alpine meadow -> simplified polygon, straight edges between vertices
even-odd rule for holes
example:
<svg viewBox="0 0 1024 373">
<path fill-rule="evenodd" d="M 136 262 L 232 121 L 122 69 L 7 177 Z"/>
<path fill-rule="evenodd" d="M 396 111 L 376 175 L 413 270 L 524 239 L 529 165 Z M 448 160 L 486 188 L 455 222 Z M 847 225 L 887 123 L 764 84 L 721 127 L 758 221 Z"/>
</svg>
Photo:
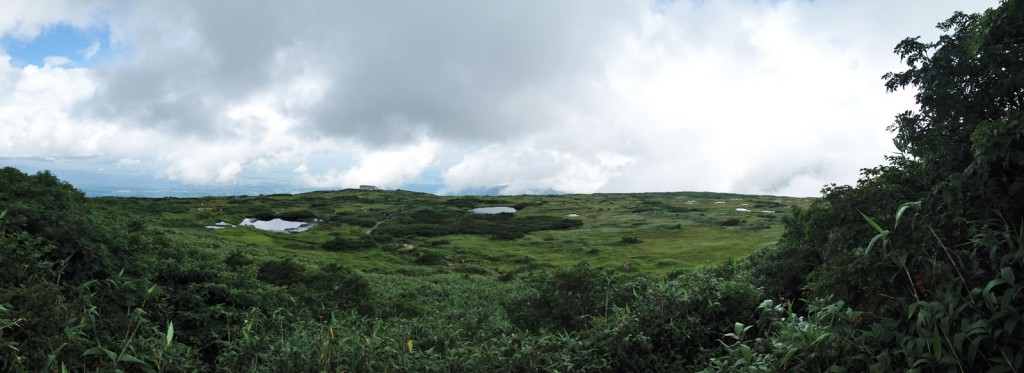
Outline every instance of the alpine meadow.
<svg viewBox="0 0 1024 373">
<path fill-rule="evenodd" d="M 1024 368 L 1024 0 L 1007 0 L 979 14 L 956 13 L 938 25 L 942 34 L 936 41 L 906 38 L 894 48 L 906 68 L 883 76 L 887 91 L 913 90 L 916 103 L 889 127 L 898 152 L 886 156 L 887 164 L 862 170 L 856 185 L 827 185 L 817 199 L 703 192 L 448 196 L 372 187 L 290 194 L 188 198 L 90 197 L 49 171 L 27 174 L 11 166 L 0 171 L 0 371 L 285 372 L 515 372 L 528 371 L 877 372 L 900 371 L 1021 372 Z"/>
</svg>

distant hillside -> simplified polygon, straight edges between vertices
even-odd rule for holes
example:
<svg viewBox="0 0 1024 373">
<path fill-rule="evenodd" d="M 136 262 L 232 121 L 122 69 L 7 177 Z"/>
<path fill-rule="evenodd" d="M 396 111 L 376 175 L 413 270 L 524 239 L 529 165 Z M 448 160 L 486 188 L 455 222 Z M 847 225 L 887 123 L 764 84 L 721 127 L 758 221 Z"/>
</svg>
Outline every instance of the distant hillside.
<svg viewBox="0 0 1024 373">
<path fill-rule="evenodd" d="M 796 208 L 806 208 L 813 199 L 697 192 L 573 195 L 445 197 L 406 191 L 349 190 L 255 196 L 184 198 L 95 198 L 102 205 L 133 213 L 159 227 L 207 235 L 281 254 L 313 257 L 367 271 L 393 271 L 402 266 L 416 271 L 498 273 L 573 264 L 584 261 L 601 268 L 662 274 L 699 265 L 712 265 L 743 257 L 777 240 L 782 233 L 782 218 Z M 268 220 L 279 219 L 312 223 L 315 227 L 299 233 L 270 232 L 238 225 L 246 218 Z M 513 207 L 514 214 L 475 214 L 470 209 L 482 207 Z"/>
</svg>

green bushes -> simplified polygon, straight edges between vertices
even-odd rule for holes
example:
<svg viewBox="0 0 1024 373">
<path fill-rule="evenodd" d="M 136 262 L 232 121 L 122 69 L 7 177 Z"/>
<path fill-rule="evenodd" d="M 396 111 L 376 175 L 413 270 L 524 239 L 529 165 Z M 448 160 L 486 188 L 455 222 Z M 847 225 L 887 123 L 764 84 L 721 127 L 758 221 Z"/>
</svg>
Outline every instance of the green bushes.
<svg viewBox="0 0 1024 373">
<path fill-rule="evenodd" d="M 583 263 L 572 267 L 547 273 L 534 273 L 526 280 L 532 290 L 528 295 L 506 302 L 505 307 L 511 321 L 519 327 L 534 330 L 540 329 L 559 330 L 578 330 L 588 325 L 591 317 L 608 314 L 613 305 L 621 304 L 625 295 L 611 286 L 611 274 L 591 268 Z"/>
<path fill-rule="evenodd" d="M 750 320 L 761 296 L 757 288 L 741 277 L 720 277 L 707 270 L 685 271 L 672 280 L 650 282 L 632 292 L 634 296 L 626 307 L 618 307 L 613 316 L 605 320 L 604 330 L 597 333 L 596 338 L 607 342 L 603 344 L 617 370 L 644 371 L 684 370 L 689 371 L 699 369 L 707 358 L 715 355 L 721 345 L 718 341 L 722 333 L 737 320 Z"/>
<path fill-rule="evenodd" d="M 322 249 L 328 251 L 351 251 L 372 248 L 377 246 L 376 242 L 371 237 L 363 235 L 356 238 L 352 238 L 339 235 L 328 241 L 324 242 L 321 246 Z"/>
<path fill-rule="evenodd" d="M 291 310 L 294 318 L 322 317 L 333 310 L 361 310 L 370 298 L 369 287 L 361 276 L 347 269 L 330 265 L 311 268 L 288 260 L 258 261 L 222 241 L 179 233 L 169 234 L 151 229 L 113 209 L 96 209 L 76 190 L 47 173 L 29 176 L 12 169 L 0 170 L 0 212 L 0 254 L 0 298 L 4 301 L 0 314 L 0 370 L 9 371 L 70 369 L 204 371 L 217 362 L 231 341 L 233 329 L 244 324 L 248 310 Z"/>
<path fill-rule="evenodd" d="M 287 211 L 276 214 L 275 217 L 285 220 L 294 221 L 300 221 L 316 219 L 318 218 L 318 215 L 311 211 L 307 210 L 296 210 L 292 211 Z"/>
<path fill-rule="evenodd" d="M 394 216 L 379 226 L 373 233 L 375 237 L 433 237 L 460 234 L 485 235 L 498 240 L 509 240 L 519 238 L 531 232 L 546 230 L 557 230 L 577 228 L 582 225 L 581 221 L 548 216 L 534 216 L 518 217 L 511 213 L 487 214 L 474 214 L 461 209 L 447 208 L 433 208 L 431 209 L 418 209 L 410 213 Z"/>
<path fill-rule="evenodd" d="M 261 281 L 274 285 L 285 286 L 303 282 L 306 276 L 307 266 L 295 262 L 290 258 L 270 261 L 260 263 L 257 278 Z"/>
<path fill-rule="evenodd" d="M 728 319 L 750 316 L 757 290 L 743 281 L 742 269 L 688 272 L 666 281 L 593 269 L 585 265 L 530 273 L 501 281 L 485 268 L 467 266 L 464 274 L 445 276 L 424 270 L 415 277 L 396 274 L 369 278 L 340 266 L 253 254 L 256 248 L 230 245 L 211 236 L 156 232 L 119 217 L 97 214 L 72 202 L 67 211 L 79 211 L 95 233 L 71 239 L 55 227 L 39 226 L 37 231 L 60 233 L 48 235 L 31 234 L 3 219 L 4 271 L 0 271 L 3 295 L 12 305 L 0 314 L 0 345 L 18 348 L 13 370 L 48 368 L 63 364 L 71 368 L 199 370 L 213 369 L 332 370 L 394 369 L 399 370 L 636 370 L 689 369 L 719 348 L 715 341 Z M 563 219 L 506 215 L 470 215 L 443 210 L 429 210 L 407 215 L 426 227 L 469 221 L 459 232 L 492 232 L 502 228 L 513 232 L 564 225 Z M 51 256 L 56 241 L 91 250 L 91 257 L 75 250 L 71 259 Z M 434 265 L 445 259 L 441 251 L 420 251 L 414 262 Z M 373 241 L 338 238 L 325 247 L 350 248 Z M 66 271 L 73 264 L 90 276 L 76 278 Z M 515 262 L 531 266 L 532 258 L 522 257 Z M 44 363 L 50 354 L 56 356 L 50 366 Z M 174 339 L 167 343 L 172 322 Z"/>
<path fill-rule="evenodd" d="M 671 205 L 661 201 L 653 200 L 644 200 L 637 204 L 637 206 L 632 209 L 633 212 L 662 211 L 672 213 L 682 213 L 703 212 L 709 210 L 706 208 L 677 206 Z"/>
<path fill-rule="evenodd" d="M 805 292 L 809 274 L 823 261 L 818 251 L 804 245 L 792 244 L 779 244 L 763 248 L 748 257 L 746 262 L 752 282 L 761 286 L 766 296 L 772 299 L 792 302 L 796 302 Z"/>
<path fill-rule="evenodd" d="M 320 217 L 311 210 L 291 210 L 278 212 L 270 206 L 261 203 L 249 201 L 251 204 L 240 208 L 240 212 L 247 217 L 267 221 L 275 219 L 279 219 L 293 221 L 311 221 Z M 232 199 L 229 204 L 236 201 Z"/>
<path fill-rule="evenodd" d="M 640 276 L 628 276 L 592 269 L 584 263 L 573 267 L 528 275 L 522 280 L 527 290 L 503 304 L 511 323 L 519 327 L 545 335 L 555 332 L 567 344 L 550 353 L 557 356 L 568 354 L 577 368 L 589 364 L 592 368 L 602 370 L 635 371 L 694 370 L 703 366 L 703 362 L 721 351 L 719 340 L 724 332 L 732 327 L 735 320 L 751 321 L 755 315 L 754 311 L 761 298 L 761 292 L 746 280 L 742 272 L 732 268 L 712 271 L 701 269 L 681 272 L 674 279 L 654 280 Z"/>
<path fill-rule="evenodd" d="M 628 245 L 635 244 L 639 244 L 643 242 L 639 237 L 635 236 L 629 236 L 625 237 L 621 237 L 620 243 Z"/>
<path fill-rule="evenodd" d="M 276 217 L 276 213 L 269 207 L 262 205 L 255 205 L 247 209 L 246 214 L 249 217 L 259 220 L 267 221 L 272 220 Z"/>
<path fill-rule="evenodd" d="M 445 204 L 451 206 L 463 209 L 470 209 L 485 206 L 509 206 L 508 202 L 504 200 L 496 198 L 489 198 L 469 196 L 464 196 L 445 201 Z"/>
<path fill-rule="evenodd" d="M 437 265 L 442 263 L 445 258 L 444 256 L 435 252 L 427 251 L 423 251 L 413 259 L 413 263 L 421 265 Z"/>
<path fill-rule="evenodd" d="M 255 262 L 252 257 L 246 254 L 240 250 L 233 250 L 225 259 L 225 264 L 232 269 L 236 269 L 254 264 Z"/>
<path fill-rule="evenodd" d="M 328 221 L 347 224 L 368 228 L 372 228 L 379 222 L 387 218 L 387 213 L 372 211 L 367 211 L 363 212 L 346 212 L 335 214 Z"/>
<path fill-rule="evenodd" d="M 974 235 L 970 251 L 948 252 L 947 261 L 915 252 L 908 257 L 909 261 L 921 261 L 929 267 L 929 272 L 914 274 L 906 292 L 879 312 L 869 314 L 842 301 L 815 300 L 808 305 L 806 317 L 769 302 L 763 303 L 757 325 L 761 326 L 761 334 L 747 333 L 747 327 L 738 324 L 736 331 L 725 336 L 731 340 L 726 354 L 713 360 L 709 371 L 755 370 L 760 371 L 818 371 L 839 368 L 862 371 L 919 370 L 938 371 L 1013 371 L 1024 365 L 1024 315 L 1024 282 L 1019 281 L 1014 273 L 1024 273 L 1024 230 L 1007 225 L 999 229 L 983 228 Z"/>
<path fill-rule="evenodd" d="M 902 154 L 888 158 L 889 165 L 866 170 L 855 187 L 827 187 L 821 200 L 787 222 L 787 231 L 777 247 L 751 256 L 750 267 L 755 279 L 772 292 L 792 300 L 799 291 L 808 305 L 806 310 L 764 306 L 754 329 L 739 323 L 727 337 L 732 341 L 725 355 L 714 360 L 711 370 L 794 371 L 856 370 L 863 371 L 1019 371 L 1024 365 L 1024 328 L 1020 327 L 1024 305 L 1024 287 L 1017 277 L 1024 272 L 1022 175 L 1024 130 L 1020 76 L 1024 75 L 1022 32 L 1024 25 L 1024 1 L 1012 0 L 982 14 L 956 14 L 938 26 L 945 34 L 935 44 L 908 37 L 895 50 L 907 64 L 907 70 L 885 75 L 888 90 L 913 86 L 920 110 L 902 113 L 891 128 L 896 134 L 894 142 Z"/>
<path fill-rule="evenodd" d="M 335 264 L 330 264 L 312 269 L 289 258 L 264 262 L 259 265 L 257 278 L 261 281 L 274 285 L 288 287 L 290 293 L 296 295 L 309 302 L 308 306 L 318 306 L 317 302 L 326 302 L 333 305 L 332 309 L 342 309 L 359 308 L 369 301 L 370 290 L 366 281 L 353 271 Z"/>
<path fill-rule="evenodd" d="M 771 225 L 767 223 L 762 221 L 759 221 L 752 224 L 743 226 L 741 229 L 749 231 L 763 230 L 772 228 L 771 227 Z"/>
</svg>

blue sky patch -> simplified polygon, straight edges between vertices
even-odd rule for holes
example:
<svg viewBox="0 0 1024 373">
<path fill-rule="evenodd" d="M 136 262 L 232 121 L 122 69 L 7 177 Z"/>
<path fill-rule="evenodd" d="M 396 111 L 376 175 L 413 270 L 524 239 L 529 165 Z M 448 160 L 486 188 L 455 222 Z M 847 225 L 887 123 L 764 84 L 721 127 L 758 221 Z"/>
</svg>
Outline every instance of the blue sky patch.
<svg viewBox="0 0 1024 373">
<path fill-rule="evenodd" d="M 89 67 L 109 56 L 109 30 L 105 27 L 95 27 L 83 29 L 62 23 L 46 27 L 36 38 L 28 40 L 21 39 L 6 35 L 0 38 L 0 46 L 11 58 L 11 64 L 20 67 L 31 65 L 43 66 L 45 58 L 49 56 L 63 56 L 69 58 L 71 66 L 82 67 Z"/>
</svg>

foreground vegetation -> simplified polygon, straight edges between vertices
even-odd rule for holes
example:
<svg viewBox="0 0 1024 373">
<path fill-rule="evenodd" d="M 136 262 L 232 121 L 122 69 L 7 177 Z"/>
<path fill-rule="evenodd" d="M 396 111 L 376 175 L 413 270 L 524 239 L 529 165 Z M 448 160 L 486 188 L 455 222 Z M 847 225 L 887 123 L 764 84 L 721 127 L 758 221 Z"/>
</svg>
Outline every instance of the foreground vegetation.
<svg viewBox="0 0 1024 373">
<path fill-rule="evenodd" d="M 697 360 L 675 357 L 704 354 L 699 346 L 714 346 L 730 320 L 747 316 L 760 297 L 758 289 L 735 275 L 735 262 L 713 271 L 687 268 L 746 255 L 780 236 L 782 224 L 776 213 L 736 211 L 746 207 L 783 211 L 809 205 L 807 199 L 701 193 L 572 196 L 442 197 L 416 193 L 350 190 L 289 195 L 187 199 L 86 198 L 77 190 L 46 172 L 30 176 L 9 168 L 3 170 L 5 256 L 20 259 L 5 263 L 4 340 L 6 368 L 111 368 L 151 370 L 488 370 L 697 368 Z M 296 234 L 267 232 L 248 227 L 206 228 L 224 220 L 236 222 L 245 217 L 298 219 L 318 223 L 314 229 Z M 520 209 L 516 214 L 474 215 L 469 208 L 489 205 L 510 205 Z M 663 322 L 675 318 L 679 330 L 664 334 Z M 620 340 L 616 346 L 587 345 L 610 338 Z M 581 350 L 565 356 L 563 348 L 579 343 Z M 707 329 L 708 316 L 720 321 L 715 329 Z M 690 298 L 710 300 L 679 308 Z M 664 343 L 687 345 L 666 350 Z M 703 330 L 691 337 L 686 329 Z"/>
<path fill-rule="evenodd" d="M 892 128 L 900 153 L 889 158 L 889 164 L 866 170 L 856 186 L 831 186 L 807 208 L 792 208 L 779 225 L 765 215 L 743 220 L 711 200 L 740 197 L 685 195 L 596 196 L 608 204 L 575 203 L 572 197 L 444 198 L 403 193 L 329 192 L 304 195 L 184 200 L 85 199 L 82 193 L 46 172 L 30 176 L 6 167 L 0 175 L 0 370 L 263 371 L 821 371 L 1020 371 L 1024 366 L 1024 195 L 1024 1 L 1017 0 L 980 15 L 957 14 L 939 26 L 947 33 L 934 44 L 908 39 L 896 47 L 909 69 L 885 77 L 888 89 L 916 88 L 919 110 L 900 115 Z M 706 266 L 677 255 L 694 250 L 701 235 L 757 237 L 781 226 L 781 239 L 741 260 Z M 248 217 L 323 219 L 315 230 L 293 235 L 263 233 L 247 228 L 207 230 L 200 225 Z M 516 216 L 474 216 L 464 212 L 470 207 L 497 204 L 523 208 Z"/>
</svg>

